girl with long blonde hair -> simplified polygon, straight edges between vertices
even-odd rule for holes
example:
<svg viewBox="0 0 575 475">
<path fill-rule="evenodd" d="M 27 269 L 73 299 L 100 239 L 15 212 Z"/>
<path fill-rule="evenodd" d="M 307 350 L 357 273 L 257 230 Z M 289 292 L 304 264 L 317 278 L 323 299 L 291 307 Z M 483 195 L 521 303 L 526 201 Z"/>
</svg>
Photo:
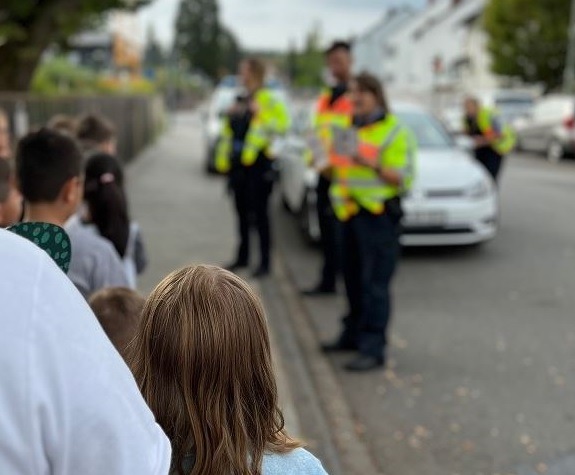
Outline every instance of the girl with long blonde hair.
<svg viewBox="0 0 575 475">
<path fill-rule="evenodd" d="M 259 299 L 245 282 L 230 272 L 211 266 L 186 267 L 167 276 L 151 294 L 145 306 L 139 331 L 130 349 L 129 361 L 141 391 L 160 424 L 172 442 L 173 450 L 172 473 L 180 475 L 256 475 L 289 474 L 326 475 L 320 462 L 302 448 L 301 443 L 287 435 L 282 414 L 280 410 L 264 310 Z"/>
</svg>

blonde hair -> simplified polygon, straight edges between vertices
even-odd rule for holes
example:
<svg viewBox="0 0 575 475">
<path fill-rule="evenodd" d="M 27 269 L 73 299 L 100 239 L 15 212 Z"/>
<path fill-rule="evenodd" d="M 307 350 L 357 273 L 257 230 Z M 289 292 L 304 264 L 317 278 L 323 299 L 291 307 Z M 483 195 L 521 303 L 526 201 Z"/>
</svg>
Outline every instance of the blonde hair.
<svg viewBox="0 0 575 475">
<path fill-rule="evenodd" d="M 141 318 L 141 314 L 146 300 L 137 292 L 128 288 L 108 288 L 99 291 L 92 295 L 89 300 L 89 304 L 105 332 L 108 337 L 122 356 L 126 359 L 126 348 L 135 335 Z"/>
<path fill-rule="evenodd" d="M 263 307 L 259 299 L 246 283 L 230 272 L 211 266 L 186 267 L 167 276 L 150 295 L 143 310 L 141 326 L 130 348 L 130 365 L 143 395 L 158 421 L 172 442 L 173 450 L 173 470 L 179 474 L 185 473 L 183 464 L 186 455 L 193 454 L 195 461 L 188 473 L 192 475 L 209 474 L 260 475 L 264 451 L 284 454 L 302 445 L 285 433 L 283 416 L 278 406 L 278 393 L 272 364 L 269 338 Z"/>
</svg>

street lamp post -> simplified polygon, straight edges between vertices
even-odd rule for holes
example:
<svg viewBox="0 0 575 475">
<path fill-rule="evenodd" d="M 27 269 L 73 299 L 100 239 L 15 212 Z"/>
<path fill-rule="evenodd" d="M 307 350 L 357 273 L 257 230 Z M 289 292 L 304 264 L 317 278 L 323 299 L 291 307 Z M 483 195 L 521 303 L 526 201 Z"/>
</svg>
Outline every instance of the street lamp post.
<svg viewBox="0 0 575 475">
<path fill-rule="evenodd" d="M 572 0 L 571 7 L 571 12 L 569 26 L 569 30 L 568 50 L 565 70 L 564 73 L 564 88 L 566 92 L 573 92 L 575 84 L 575 0 Z"/>
</svg>

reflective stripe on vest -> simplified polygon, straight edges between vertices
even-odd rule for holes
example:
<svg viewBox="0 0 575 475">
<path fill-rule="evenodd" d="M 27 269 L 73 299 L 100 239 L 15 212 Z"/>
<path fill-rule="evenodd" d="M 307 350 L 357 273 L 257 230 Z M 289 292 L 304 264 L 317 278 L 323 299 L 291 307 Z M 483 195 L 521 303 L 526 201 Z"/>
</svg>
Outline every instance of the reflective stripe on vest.
<svg viewBox="0 0 575 475">
<path fill-rule="evenodd" d="M 330 194 L 333 208 L 338 219 L 346 221 L 359 212 L 362 208 L 374 214 L 384 213 L 385 201 L 403 193 L 405 187 L 411 186 L 412 179 L 408 175 L 403 188 L 385 183 L 371 167 L 353 165 L 334 167 L 333 179 Z M 412 146 L 410 133 L 402 126 L 394 116 L 389 115 L 383 120 L 358 130 L 360 155 L 372 163 L 402 171 L 407 175 L 415 166 L 410 163 L 412 159 L 410 150 Z M 397 141 L 408 141 L 405 147 L 395 148 L 401 144 Z"/>
</svg>

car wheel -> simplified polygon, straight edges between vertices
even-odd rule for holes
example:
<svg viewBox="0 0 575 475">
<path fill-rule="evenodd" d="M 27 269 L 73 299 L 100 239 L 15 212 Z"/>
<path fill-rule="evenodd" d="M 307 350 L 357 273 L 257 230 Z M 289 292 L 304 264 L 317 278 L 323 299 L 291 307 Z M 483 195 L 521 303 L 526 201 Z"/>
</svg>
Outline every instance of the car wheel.
<svg viewBox="0 0 575 475">
<path fill-rule="evenodd" d="M 290 206 L 285 195 L 284 196 L 282 192 L 281 201 L 283 210 L 291 214 L 293 214 L 293 211 Z"/>
<path fill-rule="evenodd" d="M 564 158 L 565 152 L 564 147 L 558 139 L 552 139 L 549 143 L 547 149 L 547 160 L 552 163 L 558 163 Z"/>
<path fill-rule="evenodd" d="M 316 208 L 316 201 L 315 192 L 311 190 L 307 190 L 304 197 L 300 213 L 300 226 L 308 243 L 315 243 L 318 239 L 318 218 Z"/>
</svg>

